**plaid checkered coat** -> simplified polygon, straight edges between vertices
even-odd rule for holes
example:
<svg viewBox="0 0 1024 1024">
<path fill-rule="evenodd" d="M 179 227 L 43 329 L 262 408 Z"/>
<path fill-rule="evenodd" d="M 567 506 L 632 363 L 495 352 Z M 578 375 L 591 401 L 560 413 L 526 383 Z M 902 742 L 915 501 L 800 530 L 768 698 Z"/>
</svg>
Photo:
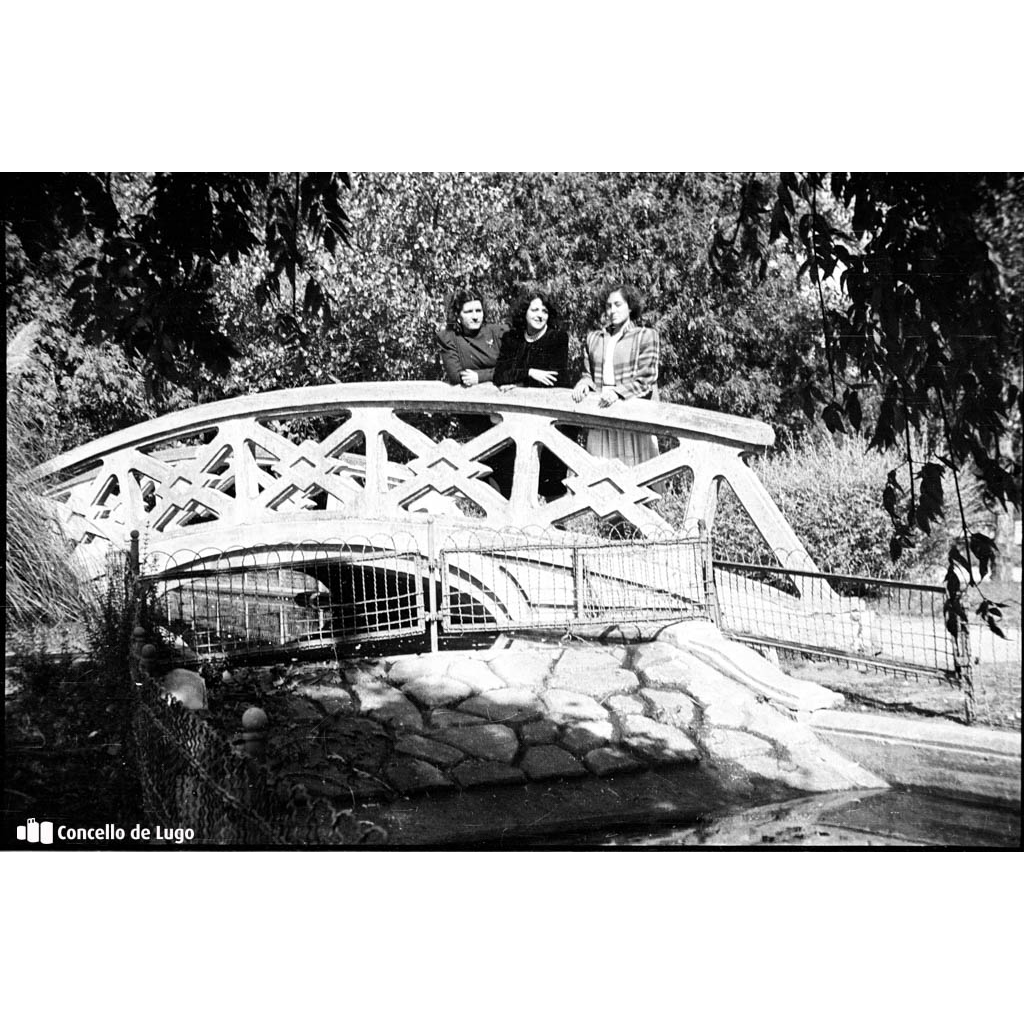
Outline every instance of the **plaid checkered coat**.
<svg viewBox="0 0 1024 1024">
<path fill-rule="evenodd" d="M 614 381 L 603 382 L 603 370 L 605 346 L 610 339 L 607 330 L 601 329 L 591 332 L 587 337 L 584 349 L 584 367 L 582 379 L 588 380 L 598 392 L 605 383 L 612 385 L 621 398 L 646 397 L 657 400 L 657 383 L 660 355 L 660 339 L 656 329 L 637 326 L 630 320 L 615 348 L 614 355 Z"/>
</svg>

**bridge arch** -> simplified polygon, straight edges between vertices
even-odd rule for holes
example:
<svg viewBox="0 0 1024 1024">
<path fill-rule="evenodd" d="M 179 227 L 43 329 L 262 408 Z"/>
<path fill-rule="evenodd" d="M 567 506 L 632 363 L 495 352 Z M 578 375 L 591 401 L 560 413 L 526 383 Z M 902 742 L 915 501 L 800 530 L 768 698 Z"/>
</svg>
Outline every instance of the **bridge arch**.
<svg viewBox="0 0 1024 1024">
<path fill-rule="evenodd" d="M 601 410 L 593 394 L 577 405 L 566 389 L 502 391 L 490 384 L 464 389 L 437 382 L 396 382 L 319 386 L 238 397 L 171 414 L 100 438 L 39 466 L 31 472 L 81 559 L 97 558 L 111 547 L 127 549 L 132 529 L 140 531 L 146 556 L 158 567 L 183 549 L 224 551 L 270 544 L 328 543 L 344 533 L 380 534 L 383 527 L 412 538 L 417 550 L 425 552 L 429 522 L 445 535 L 525 528 L 571 530 L 573 517 L 586 512 L 628 523 L 643 536 L 661 535 L 672 528 L 657 508 L 659 495 L 654 486 L 686 471 L 693 475 L 686 521 L 714 527 L 716 480 L 726 480 L 771 549 L 790 567 L 815 569 L 814 562 L 745 459 L 775 443 L 771 427 L 753 420 L 666 403 L 630 399 Z M 636 466 L 595 458 L 559 428 L 619 428 L 670 436 L 677 445 Z M 410 414 L 489 414 L 494 425 L 483 434 L 469 439 L 433 438 L 410 422 Z M 539 447 L 544 446 L 566 466 L 566 495 L 547 503 L 538 497 Z M 490 469 L 482 460 L 507 445 L 516 446 L 512 490 L 507 500 L 485 481 Z M 395 446 L 405 451 L 404 463 L 389 456 Z M 306 439 L 292 439 L 301 425 Z"/>
</svg>

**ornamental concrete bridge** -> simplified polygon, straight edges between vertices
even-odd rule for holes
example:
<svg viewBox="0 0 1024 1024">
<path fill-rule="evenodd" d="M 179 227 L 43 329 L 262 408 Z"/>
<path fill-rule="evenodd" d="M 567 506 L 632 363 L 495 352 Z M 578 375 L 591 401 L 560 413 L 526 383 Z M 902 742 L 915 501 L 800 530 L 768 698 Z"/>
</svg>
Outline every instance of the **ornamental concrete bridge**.
<svg viewBox="0 0 1024 1024">
<path fill-rule="evenodd" d="M 746 460 L 775 442 L 771 427 L 748 419 L 665 403 L 631 399 L 602 410 L 593 395 L 575 404 L 567 390 L 459 388 L 436 382 L 394 382 L 313 387 L 244 396 L 182 411 L 108 435 L 41 465 L 31 474 L 72 547 L 71 562 L 80 572 L 99 576 L 110 552 L 125 552 L 138 531 L 144 573 L 159 582 L 170 620 L 205 624 L 210 632 L 318 643 L 428 632 L 471 630 L 595 625 L 724 616 L 735 629 L 743 616 L 769 614 L 778 629 L 814 645 L 852 650 L 865 641 L 861 602 L 836 595 Z M 712 572 L 709 539 L 714 530 L 718 488 L 725 482 L 781 564 L 793 572 L 786 593 L 739 573 Z M 588 454 L 582 438 L 591 427 L 653 433 L 663 439 L 662 453 L 634 467 Z M 688 496 L 680 528 L 658 510 L 664 485 L 684 477 Z M 564 467 L 564 495 L 548 502 L 538 495 L 542 452 Z M 493 458 L 503 452 L 513 468 L 507 497 L 490 484 Z M 492 427 L 474 437 L 458 437 L 456 416 L 489 416 Z M 621 526 L 618 539 L 582 526 L 588 517 Z"/>
</svg>

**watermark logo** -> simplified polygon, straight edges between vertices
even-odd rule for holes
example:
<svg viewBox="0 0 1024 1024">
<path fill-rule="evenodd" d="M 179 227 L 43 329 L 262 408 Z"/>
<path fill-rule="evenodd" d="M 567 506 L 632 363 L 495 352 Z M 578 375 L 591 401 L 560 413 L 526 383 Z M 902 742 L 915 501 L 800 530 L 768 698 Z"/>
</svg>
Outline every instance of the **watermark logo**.
<svg viewBox="0 0 1024 1024">
<path fill-rule="evenodd" d="M 153 827 L 136 824 L 129 829 L 110 823 L 96 827 L 73 827 L 62 825 L 55 828 L 51 821 L 40 822 L 30 817 L 26 824 L 17 826 L 16 832 L 18 841 L 48 845 L 54 844 L 54 839 L 67 842 L 121 842 L 129 838 L 134 841 L 181 844 L 195 840 L 195 831 L 190 828 L 174 828 L 158 825 Z"/>
<path fill-rule="evenodd" d="M 52 822 L 47 821 L 39 822 L 34 818 L 28 818 L 25 826 L 17 826 L 17 839 L 31 843 L 52 844 L 54 836 L 54 827 Z"/>
</svg>

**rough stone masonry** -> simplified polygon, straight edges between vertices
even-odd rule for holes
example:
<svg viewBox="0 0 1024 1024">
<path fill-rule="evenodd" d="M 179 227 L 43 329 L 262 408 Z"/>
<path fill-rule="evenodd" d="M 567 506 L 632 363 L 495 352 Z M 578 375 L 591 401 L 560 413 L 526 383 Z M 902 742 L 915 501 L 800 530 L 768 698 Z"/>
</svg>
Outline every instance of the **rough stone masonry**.
<svg viewBox="0 0 1024 1024">
<path fill-rule="evenodd" d="M 840 704 L 842 696 L 808 681 L 790 678 L 750 649 L 726 639 L 712 623 L 695 621 L 668 626 L 653 643 L 613 646 L 554 645 L 516 638 L 500 649 L 400 656 L 371 662 L 293 665 L 273 680 L 275 693 L 288 695 L 287 718 L 311 725 L 327 723 L 320 735 L 329 739 L 332 721 L 347 723 L 348 735 L 322 748 L 342 751 L 353 742 L 353 720 L 365 727 L 355 739 L 379 752 L 374 771 L 351 775 L 351 756 L 298 757 L 293 764 L 278 762 L 277 772 L 320 795 L 370 798 L 380 793 L 380 780 L 399 794 L 617 774 L 698 762 L 740 787 L 749 778 L 764 778 L 809 793 L 887 786 L 884 781 L 822 744 L 801 717 L 804 713 Z M 237 671 L 275 673 L 267 668 Z"/>
</svg>

